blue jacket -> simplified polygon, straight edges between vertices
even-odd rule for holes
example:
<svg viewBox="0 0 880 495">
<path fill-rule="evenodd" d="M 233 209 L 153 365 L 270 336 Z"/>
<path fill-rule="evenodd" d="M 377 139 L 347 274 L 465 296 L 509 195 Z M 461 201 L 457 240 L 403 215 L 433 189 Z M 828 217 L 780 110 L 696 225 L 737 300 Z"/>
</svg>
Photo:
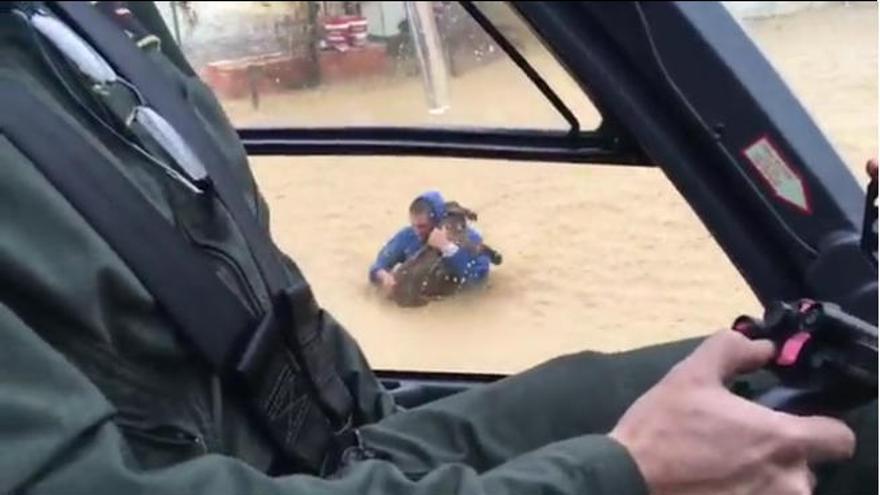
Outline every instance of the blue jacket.
<svg viewBox="0 0 880 495">
<path fill-rule="evenodd" d="M 410 227 L 405 227 L 395 234 L 385 245 L 381 250 L 369 271 L 370 282 L 377 282 L 375 274 L 381 269 L 391 270 L 398 264 L 402 263 L 417 253 L 425 245 L 414 230 Z M 476 284 L 484 280 L 489 272 L 490 261 L 487 255 L 473 255 L 468 249 L 459 249 L 454 256 L 442 258 L 447 268 L 450 272 L 466 280 L 466 285 Z M 445 201 L 439 192 L 431 191 L 419 196 L 425 199 L 431 204 L 435 221 L 441 219 L 445 213 Z M 472 243 L 481 243 L 482 239 L 478 232 L 468 227 L 468 237 Z"/>
</svg>

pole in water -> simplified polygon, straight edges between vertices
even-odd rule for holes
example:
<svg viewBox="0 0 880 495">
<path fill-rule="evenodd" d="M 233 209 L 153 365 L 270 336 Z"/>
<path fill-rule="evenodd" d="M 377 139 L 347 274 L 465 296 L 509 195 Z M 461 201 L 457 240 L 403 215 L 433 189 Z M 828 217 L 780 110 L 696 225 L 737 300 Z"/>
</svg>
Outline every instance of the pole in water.
<svg viewBox="0 0 880 495">
<path fill-rule="evenodd" d="M 177 2 L 171 0 L 170 5 L 172 14 L 173 26 L 175 40 L 178 46 L 182 48 L 182 41 L 180 33 L 179 23 Z"/>
<path fill-rule="evenodd" d="M 404 5 L 414 47 L 418 58 L 429 107 L 429 114 L 443 114 L 450 108 L 449 101 L 448 74 L 444 53 L 436 23 L 433 8 L 433 2 L 406 1 Z"/>
</svg>

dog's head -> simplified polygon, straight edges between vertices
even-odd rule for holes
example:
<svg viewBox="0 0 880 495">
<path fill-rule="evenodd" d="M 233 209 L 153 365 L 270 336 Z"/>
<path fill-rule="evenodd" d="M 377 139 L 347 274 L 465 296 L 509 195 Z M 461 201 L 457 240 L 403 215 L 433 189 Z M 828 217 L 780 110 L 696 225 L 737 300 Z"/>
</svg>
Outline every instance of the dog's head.
<svg viewBox="0 0 880 495">
<path fill-rule="evenodd" d="M 466 234 L 468 225 L 468 221 L 477 221 L 477 214 L 471 210 L 460 205 L 459 203 L 452 201 L 445 204 L 446 213 L 439 223 L 439 227 L 445 227 L 453 236 L 467 238 Z"/>
</svg>

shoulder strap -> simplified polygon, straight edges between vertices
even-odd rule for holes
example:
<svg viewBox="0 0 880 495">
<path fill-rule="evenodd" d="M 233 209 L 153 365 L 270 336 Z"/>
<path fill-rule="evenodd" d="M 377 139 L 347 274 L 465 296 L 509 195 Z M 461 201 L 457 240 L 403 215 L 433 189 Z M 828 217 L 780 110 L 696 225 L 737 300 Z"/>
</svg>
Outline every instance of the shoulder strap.
<svg viewBox="0 0 880 495">
<path fill-rule="evenodd" d="M 55 113 L 22 85 L 7 79 L 0 79 L 0 97 L 4 110 L 0 114 L 0 132 L 12 141 L 40 170 L 121 257 L 179 326 L 187 329 L 191 344 L 216 368 L 220 369 L 232 356 L 226 355 L 230 350 L 239 348 L 254 324 L 253 318 L 240 301 L 225 287 L 208 261 L 202 256 L 145 200 L 131 200 L 143 196 L 122 174 L 113 173 L 113 164 L 69 125 L 65 125 L 65 116 Z"/>
<path fill-rule="evenodd" d="M 246 202 L 245 193 L 234 176 L 230 165 L 208 133 L 204 125 L 176 86 L 109 18 L 85 2 L 51 2 L 52 8 L 76 30 L 121 74 L 140 91 L 149 105 L 157 110 L 187 141 L 206 168 L 217 195 L 227 208 L 241 231 L 271 293 L 278 297 L 283 297 L 293 304 L 292 310 L 296 326 L 294 348 L 312 382 L 319 401 L 336 424 L 342 425 L 348 421 L 353 407 L 353 401 L 348 390 L 336 371 L 331 352 L 318 335 L 322 314 L 315 302 L 308 284 L 297 273 L 296 280 L 290 280 L 281 259 L 268 234 L 260 225 Z"/>
<path fill-rule="evenodd" d="M 51 2 L 50 7 L 97 50 L 121 74 L 141 92 L 148 104 L 174 125 L 179 134 L 185 137 L 208 171 L 215 191 L 240 229 L 271 293 L 277 293 L 289 284 L 277 252 L 269 241 L 268 234 L 259 225 L 252 211 L 247 204 L 244 191 L 233 176 L 234 172 L 181 92 L 172 89 L 178 89 L 111 20 L 87 2 Z"/>
<path fill-rule="evenodd" d="M 298 362 L 282 341 L 281 334 L 291 326 L 289 306 L 297 301 L 290 297 L 258 322 L 218 277 L 213 266 L 156 211 L 130 181 L 116 170 L 109 157 L 72 123 L 69 116 L 54 109 L 19 82 L 0 77 L 0 100 L 4 109 L 0 114 L 0 133 L 28 158 L 125 262 L 176 324 L 183 337 L 232 385 L 244 388 L 256 417 L 286 460 L 292 461 L 297 470 L 319 473 L 334 466 L 340 450 L 346 448 L 357 438 L 353 431 L 334 424 L 312 397 L 312 388 Z"/>
</svg>

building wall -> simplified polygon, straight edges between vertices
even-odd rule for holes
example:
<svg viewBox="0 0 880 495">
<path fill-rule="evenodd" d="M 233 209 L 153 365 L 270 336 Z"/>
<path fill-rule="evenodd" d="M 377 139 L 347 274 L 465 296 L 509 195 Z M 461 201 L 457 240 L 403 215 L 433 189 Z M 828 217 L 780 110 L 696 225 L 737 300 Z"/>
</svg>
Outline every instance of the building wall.
<svg viewBox="0 0 880 495">
<path fill-rule="evenodd" d="M 178 9 L 179 40 L 193 65 L 200 66 L 211 61 L 286 51 L 288 48 L 279 32 L 279 22 L 285 16 L 298 16 L 297 6 L 302 6 L 304 2 L 268 2 L 248 1 L 238 2 L 206 1 L 202 2 L 191 2 L 198 15 L 198 22 L 191 26 Z M 369 34 L 379 37 L 388 37 L 397 33 L 397 26 L 405 17 L 403 1 L 362 1 L 362 11 L 369 21 Z M 736 18 L 743 19 L 789 14 L 800 10 L 819 7 L 836 2 L 816 2 L 742 1 L 744 2 L 721 2 Z M 157 6 L 173 32 L 171 1 L 156 1 Z"/>
<path fill-rule="evenodd" d="M 179 41 L 191 63 L 197 67 L 212 61 L 281 52 L 286 50 L 281 24 L 285 16 L 294 17 L 299 14 L 292 7 L 298 2 L 237 2 L 208 1 L 204 2 L 191 2 L 197 14 L 197 22 L 190 26 L 179 7 L 177 11 L 178 25 L 180 37 Z M 156 5 L 173 34 L 174 32 L 172 2 L 157 0 Z"/>
<path fill-rule="evenodd" d="M 398 26 L 406 17 L 403 1 L 370 1 L 362 3 L 362 12 L 368 21 L 368 31 L 370 35 L 383 38 L 389 37 L 398 33 Z"/>
</svg>

